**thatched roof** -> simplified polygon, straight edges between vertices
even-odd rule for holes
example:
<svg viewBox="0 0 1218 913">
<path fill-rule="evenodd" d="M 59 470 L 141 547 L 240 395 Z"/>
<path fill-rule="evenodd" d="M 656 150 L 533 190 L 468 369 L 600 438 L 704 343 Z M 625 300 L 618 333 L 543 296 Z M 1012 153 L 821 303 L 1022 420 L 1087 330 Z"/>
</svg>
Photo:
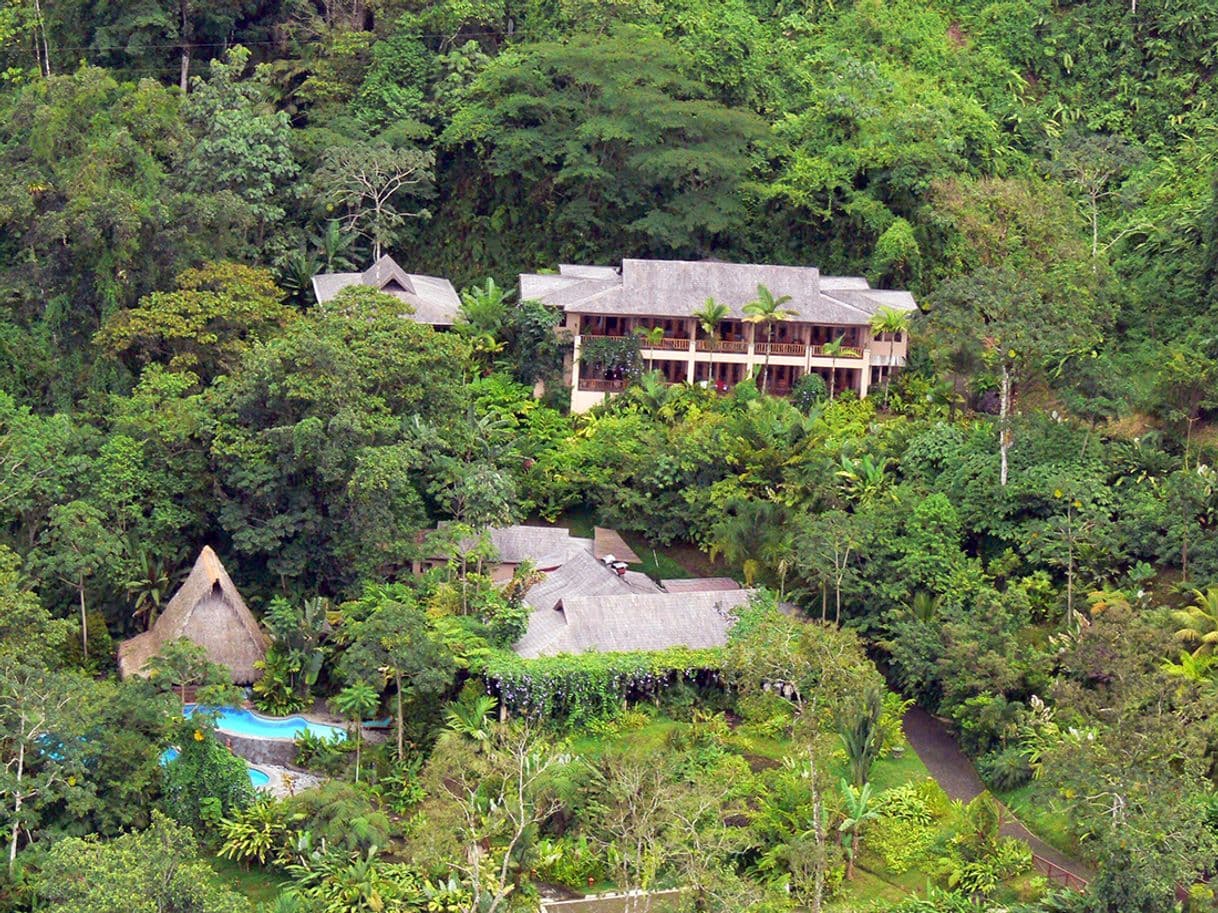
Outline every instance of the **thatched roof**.
<svg viewBox="0 0 1218 913">
<path fill-rule="evenodd" d="M 625 259 L 620 269 L 561 265 L 559 275 L 524 274 L 519 277 L 522 300 L 532 298 L 572 313 L 588 314 L 629 315 L 690 318 L 709 296 L 729 307 L 731 317 L 743 317 L 743 306 L 757 297 L 757 287 L 764 284 L 775 296 L 790 295 L 792 299 L 784 305 L 799 321 L 841 325 L 866 325 L 882 306 L 909 312 L 917 307 L 911 294 L 905 291 L 873 290 L 863 277 L 822 276 L 815 267 L 724 263 L 726 262 Z"/>
<path fill-rule="evenodd" d="M 606 596 L 564 596 L 561 609 L 538 609 L 531 614 L 527 633 L 513 648 L 521 657 L 530 658 L 566 653 L 655 651 L 677 646 L 704 648 L 724 645 L 733 620 L 733 611 L 752 596 L 750 589 L 733 591 L 678 594 L 659 593 Z"/>
<path fill-rule="evenodd" d="M 204 547 L 189 575 L 150 630 L 122 643 L 118 652 L 120 674 L 124 677 L 143 674 L 150 659 L 159 653 L 165 645 L 180 638 L 185 638 L 203 647 L 210 661 L 230 669 L 234 684 L 248 684 L 260 677 L 261 671 L 254 668 L 254 663 L 264 658 L 269 642 L 211 547 Z"/>
</svg>

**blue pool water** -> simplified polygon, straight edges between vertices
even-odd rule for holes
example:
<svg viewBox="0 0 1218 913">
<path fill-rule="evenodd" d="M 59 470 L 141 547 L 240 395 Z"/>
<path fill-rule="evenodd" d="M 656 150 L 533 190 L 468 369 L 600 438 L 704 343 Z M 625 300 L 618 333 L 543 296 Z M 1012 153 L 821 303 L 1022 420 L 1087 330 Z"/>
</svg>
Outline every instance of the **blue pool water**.
<svg viewBox="0 0 1218 913">
<path fill-rule="evenodd" d="M 247 767 L 249 776 L 251 783 L 255 789 L 261 788 L 267 786 L 270 781 L 269 775 L 264 772 L 253 767 Z M 175 747 L 169 747 L 163 751 L 160 757 L 160 762 L 162 766 L 166 765 L 178 757 L 180 752 Z"/>
<path fill-rule="evenodd" d="M 294 739 L 302 732 L 306 730 L 316 736 L 336 740 L 346 739 L 346 733 L 342 727 L 309 721 L 300 716 L 280 718 L 259 716 L 246 709 L 231 707 L 208 708 L 188 703 L 184 709 L 187 716 L 193 715 L 197 709 L 216 714 L 216 725 L 219 730 L 240 736 L 268 739 Z"/>
</svg>

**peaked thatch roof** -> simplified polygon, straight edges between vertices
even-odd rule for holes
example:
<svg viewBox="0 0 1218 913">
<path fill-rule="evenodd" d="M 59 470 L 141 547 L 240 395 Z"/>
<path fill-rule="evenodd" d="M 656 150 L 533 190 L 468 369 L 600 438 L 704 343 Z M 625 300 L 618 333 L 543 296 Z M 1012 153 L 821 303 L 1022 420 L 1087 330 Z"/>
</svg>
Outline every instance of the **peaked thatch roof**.
<svg viewBox="0 0 1218 913">
<path fill-rule="evenodd" d="M 752 596 L 751 590 L 671 594 L 663 593 L 585 596 L 564 596 L 561 609 L 538 609 L 531 614 L 526 635 L 513 647 L 519 656 L 529 658 L 567 653 L 655 651 L 677 646 L 704 648 L 724 645 L 733 622 L 733 611 Z"/>
<path fill-rule="evenodd" d="M 185 638 L 203 647 L 210 661 L 230 669 L 234 684 L 248 684 L 260 677 L 261 671 L 254 668 L 254 663 L 264 658 L 269 642 L 211 547 L 204 547 L 189 575 L 150 630 L 121 643 L 118 653 L 120 674 L 124 677 L 143 674 L 149 661 L 167 644 L 180 638 Z"/>
</svg>

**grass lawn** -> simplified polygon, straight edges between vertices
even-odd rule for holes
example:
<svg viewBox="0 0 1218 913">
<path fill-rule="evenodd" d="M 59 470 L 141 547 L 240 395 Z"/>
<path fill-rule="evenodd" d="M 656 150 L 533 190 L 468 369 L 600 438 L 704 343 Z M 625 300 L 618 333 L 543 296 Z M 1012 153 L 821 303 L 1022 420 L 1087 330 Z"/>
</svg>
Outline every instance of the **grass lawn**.
<svg viewBox="0 0 1218 913">
<path fill-rule="evenodd" d="M 632 565 L 630 569 L 640 571 L 657 580 L 690 578 L 697 575 L 693 573 L 661 547 L 649 545 L 643 537 L 633 534 L 626 534 L 622 536 L 643 561 Z"/>
<path fill-rule="evenodd" d="M 625 754 L 644 757 L 650 755 L 662 746 L 677 728 L 686 725 L 665 717 L 658 717 L 643 727 L 606 736 L 587 734 L 581 735 L 571 741 L 570 748 L 572 752 L 586 757 L 596 758 L 608 753 L 620 752 Z"/>
<path fill-rule="evenodd" d="M 921 760 L 908 746 L 902 755 L 883 758 L 877 761 L 872 771 L 871 779 L 873 791 L 877 793 L 910 781 L 919 781 L 930 777 L 929 772 Z"/>
<path fill-rule="evenodd" d="M 208 861 L 216 872 L 216 879 L 218 883 L 228 886 L 251 900 L 259 902 L 274 900 L 281 892 L 281 886 L 285 880 L 284 876 L 270 873 L 254 867 L 247 870 L 237 863 L 216 856 Z"/>
<path fill-rule="evenodd" d="M 1070 833 L 1065 806 L 1062 800 L 1036 780 L 1015 789 L 995 794 L 1033 833 L 1055 848 L 1068 855 L 1080 859 L 1086 858 Z"/>
<path fill-rule="evenodd" d="M 832 913 L 856 913 L 861 908 L 881 901 L 887 904 L 898 903 L 925 888 L 926 876 L 916 871 L 907 872 L 900 876 L 895 876 L 883 870 L 878 859 L 870 858 L 864 848 L 853 881 L 843 884 L 825 906 Z"/>
<path fill-rule="evenodd" d="M 670 546 L 659 546 L 648 541 L 645 536 L 635 533 L 622 533 L 624 539 L 642 559 L 640 563 L 631 565 L 631 569 L 645 573 L 655 579 L 680 579 L 704 576 L 730 576 L 728 569 L 719 562 L 713 561 L 693 544 L 681 543 Z M 599 525 L 594 509 L 581 507 L 565 511 L 553 525 L 568 529 L 573 536 L 593 539 L 595 526 Z"/>
</svg>

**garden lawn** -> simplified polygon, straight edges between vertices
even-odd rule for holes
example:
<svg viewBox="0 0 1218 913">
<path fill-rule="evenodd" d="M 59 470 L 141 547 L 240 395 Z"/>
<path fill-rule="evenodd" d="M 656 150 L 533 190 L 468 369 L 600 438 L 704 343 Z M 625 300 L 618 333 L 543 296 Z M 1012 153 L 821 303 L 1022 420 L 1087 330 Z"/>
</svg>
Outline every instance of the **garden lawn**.
<svg viewBox="0 0 1218 913">
<path fill-rule="evenodd" d="M 239 864 L 220 857 L 214 857 L 208 860 L 216 873 L 216 881 L 236 891 L 255 902 L 266 902 L 275 900 L 281 894 L 281 887 L 287 879 L 282 875 L 272 873 L 256 867 L 245 868 Z"/>
</svg>

